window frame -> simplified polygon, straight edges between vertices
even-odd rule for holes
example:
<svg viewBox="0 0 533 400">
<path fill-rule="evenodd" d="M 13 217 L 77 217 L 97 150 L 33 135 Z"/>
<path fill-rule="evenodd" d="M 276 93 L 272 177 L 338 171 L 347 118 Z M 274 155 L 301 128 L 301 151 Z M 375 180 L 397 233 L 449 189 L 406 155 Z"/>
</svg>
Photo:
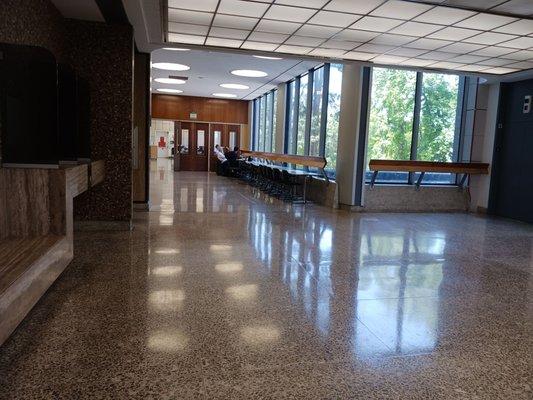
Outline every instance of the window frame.
<svg viewBox="0 0 533 400">
<path fill-rule="evenodd" d="M 275 134 L 276 128 L 273 123 L 275 111 L 273 108 L 274 100 L 277 95 L 277 89 L 275 88 L 253 99 L 252 113 L 251 146 L 254 151 L 273 151 L 272 146 L 272 139 Z M 263 112 L 261 104 L 264 100 L 264 115 L 260 115 Z M 267 143 L 270 143 L 271 150 L 266 148 Z M 262 140 L 263 148 L 258 148 Z M 267 142 L 267 137 L 270 137 L 270 142 Z M 260 133 L 264 134 L 262 138 L 260 138 Z M 263 132 L 261 132 L 260 127 L 262 127 Z M 268 114 L 267 111 L 271 111 Z M 267 131 L 267 125 L 269 129 Z"/>
</svg>

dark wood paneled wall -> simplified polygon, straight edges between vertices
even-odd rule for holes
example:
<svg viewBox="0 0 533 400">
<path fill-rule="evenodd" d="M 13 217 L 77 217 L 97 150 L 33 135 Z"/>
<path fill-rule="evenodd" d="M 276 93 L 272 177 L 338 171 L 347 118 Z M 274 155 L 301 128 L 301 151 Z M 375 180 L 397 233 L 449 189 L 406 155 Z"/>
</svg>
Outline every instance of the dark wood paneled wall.
<svg viewBox="0 0 533 400">
<path fill-rule="evenodd" d="M 187 96 L 179 96 L 152 94 L 152 118 L 156 118 L 178 120 L 190 120 L 190 113 L 197 112 L 197 121 L 210 122 L 216 122 L 242 124 L 248 124 L 248 101 L 240 100 L 232 100 Z"/>
</svg>

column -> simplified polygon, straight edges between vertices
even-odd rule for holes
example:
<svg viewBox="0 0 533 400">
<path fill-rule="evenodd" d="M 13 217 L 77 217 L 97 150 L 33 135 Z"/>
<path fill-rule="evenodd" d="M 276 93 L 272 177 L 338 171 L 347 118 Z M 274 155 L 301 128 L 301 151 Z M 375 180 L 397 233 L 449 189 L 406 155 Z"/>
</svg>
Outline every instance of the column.
<svg viewBox="0 0 533 400">
<path fill-rule="evenodd" d="M 277 88 L 277 101 L 275 113 L 276 113 L 275 139 L 275 148 L 273 151 L 276 153 L 283 153 L 285 136 L 285 130 L 286 108 L 286 97 L 287 83 L 280 83 Z"/>
</svg>

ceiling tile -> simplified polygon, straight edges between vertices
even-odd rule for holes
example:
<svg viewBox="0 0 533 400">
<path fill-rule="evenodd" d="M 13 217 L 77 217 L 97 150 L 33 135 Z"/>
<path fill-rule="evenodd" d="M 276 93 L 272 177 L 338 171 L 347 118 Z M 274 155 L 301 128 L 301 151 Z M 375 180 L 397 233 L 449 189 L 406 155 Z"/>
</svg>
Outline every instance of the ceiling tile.
<svg viewBox="0 0 533 400">
<path fill-rule="evenodd" d="M 323 38 L 319 38 L 293 35 L 284 43 L 287 44 L 301 46 L 305 46 L 314 47 L 318 46 L 325 41 L 324 40 Z"/>
<path fill-rule="evenodd" d="M 171 42 L 176 43 L 197 44 L 203 45 L 203 44 L 205 40 L 205 36 L 199 36 L 180 34 L 173 33 L 169 33 L 168 36 L 168 41 Z"/>
<path fill-rule="evenodd" d="M 398 48 L 386 53 L 392 55 L 396 55 L 406 57 L 416 57 L 427 52 L 427 50 L 421 49 L 417 49 L 404 47 L 400 47 Z"/>
<path fill-rule="evenodd" d="M 481 45 L 459 42 L 458 43 L 454 43 L 444 47 L 438 50 L 453 53 L 463 54 L 482 49 L 485 46 Z"/>
<path fill-rule="evenodd" d="M 306 7 L 318 9 L 323 7 L 328 1 L 329 0 L 276 0 L 275 3 L 278 4 Z"/>
<path fill-rule="evenodd" d="M 266 20 L 260 20 L 256 28 L 257 31 L 261 31 L 275 33 L 280 33 L 291 34 L 299 28 L 302 24 L 291 22 L 280 21 Z"/>
<path fill-rule="evenodd" d="M 377 7 L 384 3 L 386 0 L 367 0 L 363 1 L 343 0 L 333 0 L 323 8 L 329 10 L 359 14 L 366 14 L 372 11 Z"/>
<path fill-rule="evenodd" d="M 243 29 L 249 30 L 253 29 L 259 20 L 258 18 L 243 17 L 226 15 L 222 14 L 216 14 L 213 22 L 213 26 L 226 27 L 230 28 Z"/>
<path fill-rule="evenodd" d="M 217 11 L 218 13 L 236 15 L 254 17 L 261 17 L 269 7 L 269 4 L 252 2 L 237 0 L 221 0 Z"/>
<path fill-rule="evenodd" d="M 275 43 L 279 44 L 283 42 L 289 38 L 289 35 L 285 34 L 271 33 L 264 32 L 260 32 L 254 31 L 256 32 L 252 32 L 248 40 L 259 42 Z"/>
<path fill-rule="evenodd" d="M 461 55 L 457 57 L 451 59 L 448 61 L 464 64 L 471 64 L 486 60 L 488 58 L 484 57 L 476 56 L 468 54 L 464 54 L 466 55 Z"/>
<path fill-rule="evenodd" d="M 214 15 L 211 13 L 192 11 L 172 9 L 168 9 L 168 18 L 169 22 L 179 22 L 192 24 L 209 25 Z"/>
<path fill-rule="evenodd" d="M 407 22 L 391 30 L 390 33 L 394 33 L 396 34 L 416 36 L 420 37 L 428 35 L 438 30 L 442 29 L 442 26 L 430 24 L 415 22 Z"/>
<path fill-rule="evenodd" d="M 426 59 L 430 59 L 440 61 L 447 60 L 452 58 L 456 56 L 456 54 L 445 52 L 437 51 L 433 51 L 428 53 L 427 53 L 420 56 L 417 58 Z"/>
<path fill-rule="evenodd" d="M 372 62 L 376 63 L 385 64 L 398 64 L 408 59 L 407 57 L 393 56 L 395 55 L 382 54 L 372 59 Z"/>
<path fill-rule="evenodd" d="M 342 27 L 346 27 L 352 24 L 363 16 L 358 15 L 328 11 L 319 11 L 316 15 L 311 18 L 308 22 L 312 24 L 324 25 L 331 26 Z"/>
<path fill-rule="evenodd" d="M 335 36 L 335 39 L 344 40 L 348 40 L 364 42 L 368 41 L 374 38 L 379 35 L 379 33 L 359 30 L 345 29 Z"/>
<path fill-rule="evenodd" d="M 411 66 L 420 67 L 424 67 L 433 64 L 437 62 L 436 60 L 426 60 L 422 59 L 412 58 L 413 59 L 409 59 L 402 62 L 401 65 Z"/>
<path fill-rule="evenodd" d="M 242 40 L 229 39 L 223 38 L 208 37 L 206 41 L 206 45 L 212 46 L 216 46 L 227 47 L 236 48 L 240 47 L 243 42 Z"/>
<path fill-rule="evenodd" d="M 533 20 L 527 19 L 523 19 L 513 23 L 497 28 L 493 31 L 499 32 L 518 35 L 528 35 L 533 33 Z"/>
<path fill-rule="evenodd" d="M 466 65 L 459 67 L 456 68 L 457 70 L 469 72 L 478 72 L 488 68 L 487 66 L 471 64 L 472 65 Z"/>
<path fill-rule="evenodd" d="M 178 33 L 190 34 L 195 35 L 206 35 L 209 29 L 209 26 L 186 24 L 182 23 L 168 22 L 168 28 L 169 32 Z"/>
<path fill-rule="evenodd" d="M 446 40 L 459 41 L 472 36 L 482 33 L 482 32 L 477 30 L 467 29 L 452 27 L 447 27 L 428 36 L 430 38 Z"/>
<path fill-rule="evenodd" d="M 519 71 L 517 69 L 505 68 L 500 67 L 498 68 L 494 68 L 488 69 L 483 71 L 483 73 L 495 74 L 500 75 L 511 73 Z"/>
<path fill-rule="evenodd" d="M 350 27 L 350 28 L 377 32 L 385 32 L 403 23 L 403 21 L 399 20 L 384 18 L 365 16 Z"/>
<path fill-rule="evenodd" d="M 457 68 L 462 66 L 464 64 L 451 62 L 445 61 L 441 62 L 439 62 L 431 65 L 431 68 L 448 69 L 452 69 Z"/>
<path fill-rule="evenodd" d="M 395 46 L 391 46 L 375 44 L 363 44 L 363 45 L 357 48 L 356 50 L 370 53 L 384 53 L 388 51 L 392 50 L 396 47 Z"/>
<path fill-rule="evenodd" d="M 276 50 L 276 52 L 280 52 L 294 54 L 307 54 L 314 49 L 311 47 L 306 47 L 287 45 L 280 45 Z"/>
<path fill-rule="evenodd" d="M 515 60 L 533 60 L 533 51 L 529 50 L 521 50 L 523 51 L 519 51 L 504 55 L 506 56 L 504 57 L 510 59 Z"/>
<path fill-rule="evenodd" d="M 295 34 L 302 36 L 308 36 L 324 38 L 329 38 L 338 33 L 342 29 L 334 27 L 327 27 L 323 26 L 306 24 L 299 29 Z"/>
<path fill-rule="evenodd" d="M 464 42 L 475 43 L 489 45 L 495 45 L 499 43 L 517 38 L 516 36 L 507 34 L 488 32 L 486 32 L 463 40 Z"/>
<path fill-rule="evenodd" d="M 485 60 L 484 60 L 478 64 L 492 66 L 502 66 L 507 65 L 514 62 L 513 61 L 513 60 L 498 58 L 493 58 Z"/>
<path fill-rule="evenodd" d="M 214 12 L 218 3 L 218 0 L 168 0 L 168 7 L 173 8 L 179 8 L 191 10 L 205 11 Z"/>
<path fill-rule="evenodd" d="M 276 20 L 288 21 L 295 22 L 305 22 L 315 14 L 316 10 L 307 8 L 293 7 L 281 5 L 272 5 L 268 10 L 264 16 L 264 18 Z"/>
<path fill-rule="evenodd" d="M 489 46 L 491 47 L 486 47 L 482 49 L 472 52 L 472 54 L 482 56 L 492 57 L 496 57 L 511 53 L 517 51 L 514 49 L 501 47 L 493 46 Z"/>
<path fill-rule="evenodd" d="M 533 69 L 533 62 L 522 61 L 522 62 L 515 63 L 507 65 L 504 67 L 521 69 L 527 70 L 528 69 Z"/>
<path fill-rule="evenodd" d="M 505 47 L 509 47 L 526 50 L 525 49 L 533 48 L 533 37 L 522 37 L 506 42 L 502 43 L 499 45 Z"/>
<path fill-rule="evenodd" d="M 212 27 L 209 32 L 209 36 L 217 37 L 222 38 L 239 39 L 243 40 L 247 38 L 251 31 L 245 30 L 234 29 L 217 27 Z"/>
<path fill-rule="evenodd" d="M 409 43 L 409 47 L 413 48 L 431 50 L 435 50 L 453 43 L 450 41 L 431 39 L 425 38 L 421 38 L 411 43 Z"/>
<path fill-rule="evenodd" d="M 454 6 L 464 7 L 481 10 L 484 9 L 488 9 L 496 5 L 501 4 L 502 0 L 447 0 L 446 3 L 447 5 Z"/>
<path fill-rule="evenodd" d="M 499 15 L 481 13 L 459 22 L 454 25 L 456 26 L 466 28 L 474 27 L 481 30 L 490 30 L 516 21 L 518 19 Z"/>
<path fill-rule="evenodd" d="M 408 2 L 396 0 L 390 0 L 379 7 L 370 13 L 370 15 L 391 18 L 410 19 L 415 17 L 426 11 L 430 10 L 433 7 L 428 5 L 417 3 Z"/>
<path fill-rule="evenodd" d="M 343 55 L 343 58 L 357 60 L 366 61 L 371 59 L 378 55 L 377 53 L 368 53 L 356 51 L 352 51 Z"/>
<path fill-rule="evenodd" d="M 381 44 L 393 46 L 400 46 L 412 42 L 417 39 L 416 37 L 388 34 L 383 34 L 373 39 L 370 43 L 377 44 Z"/>
<path fill-rule="evenodd" d="M 533 15 L 533 2 L 530 0 L 512 0 L 495 7 L 492 11 L 498 12 L 509 13 L 520 15 L 529 15 L 529 16 Z"/>
<path fill-rule="evenodd" d="M 329 40 L 320 45 L 320 47 L 322 47 L 336 49 L 351 50 L 363 43 L 359 42 L 342 40 Z"/>
<path fill-rule="evenodd" d="M 321 48 L 317 48 L 313 50 L 308 54 L 311 55 L 325 57 L 341 57 L 347 51 L 339 49 Z"/>
<path fill-rule="evenodd" d="M 458 9 L 450 7 L 444 7 L 438 6 L 420 15 L 414 19 L 414 21 L 430 23 L 446 25 L 451 25 L 469 17 L 475 15 L 475 12 L 466 10 Z"/>
<path fill-rule="evenodd" d="M 248 40 L 240 47 L 244 49 L 249 49 L 267 51 L 272 51 L 276 49 L 279 45 L 279 43 L 271 43 L 257 42 Z"/>
</svg>

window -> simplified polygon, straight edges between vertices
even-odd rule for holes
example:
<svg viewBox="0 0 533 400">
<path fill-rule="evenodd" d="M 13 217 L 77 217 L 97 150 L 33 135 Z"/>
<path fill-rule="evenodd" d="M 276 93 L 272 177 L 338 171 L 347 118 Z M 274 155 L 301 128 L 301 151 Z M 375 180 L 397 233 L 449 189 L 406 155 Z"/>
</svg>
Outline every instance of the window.
<svg viewBox="0 0 533 400">
<path fill-rule="evenodd" d="M 277 91 L 273 90 L 254 100 L 253 105 L 252 147 L 255 151 L 265 151 L 270 152 L 274 148 L 272 147 L 275 128 L 275 121 L 274 102 L 277 95 Z"/>
<path fill-rule="evenodd" d="M 380 68 L 373 68 L 367 159 L 376 159 L 415 160 L 456 162 L 458 151 L 461 102 L 460 77 L 451 75 Z M 380 172 L 377 181 L 392 183 L 412 183 L 417 179 L 417 175 L 404 172 Z M 424 183 L 455 183 L 455 176 L 448 174 L 432 174 L 425 174 Z M 367 170 L 367 181 L 372 176 Z"/>
<path fill-rule="evenodd" d="M 300 78 L 298 114 L 298 120 L 297 141 L 296 154 L 301 155 L 305 155 L 306 126 L 307 114 L 307 104 L 308 100 L 307 97 L 308 89 L 309 75 L 307 74 Z"/>
<path fill-rule="evenodd" d="M 292 80 L 288 85 L 287 110 L 288 110 L 286 115 L 287 125 L 286 145 L 285 152 L 287 154 L 295 154 L 296 152 L 297 119 L 298 111 L 298 98 L 299 90 L 297 86 L 299 86 L 299 80 Z"/>
<path fill-rule="evenodd" d="M 343 68 L 342 64 L 331 64 L 329 74 L 329 87 L 328 94 L 327 117 L 325 143 L 325 155 L 327 162 L 326 168 L 329 173 L 335 171 L 337 162 L 337 150 L 339 123 L 342 80 L 342 72 Z"/>
<path fill-rule="evenodd" d="M 322 97 L 324 82 L 324 67 L 321 68 L 315 69 L 313 73 L 313 85 L 311 109 L 310 137 L 309 142 L 309 150 L 308 154 L 311 156 L 320 156 L 320 138 L 322 114 Z"/>
<path fill-rule="evenodd" d="M 272 123 L 272 144 L 271 146 L 272 152 L 276 152 L 276 142 L 277 122 L 277 97 L 278 93 L 277 90 L 273 92 Z"/>
</svg>

